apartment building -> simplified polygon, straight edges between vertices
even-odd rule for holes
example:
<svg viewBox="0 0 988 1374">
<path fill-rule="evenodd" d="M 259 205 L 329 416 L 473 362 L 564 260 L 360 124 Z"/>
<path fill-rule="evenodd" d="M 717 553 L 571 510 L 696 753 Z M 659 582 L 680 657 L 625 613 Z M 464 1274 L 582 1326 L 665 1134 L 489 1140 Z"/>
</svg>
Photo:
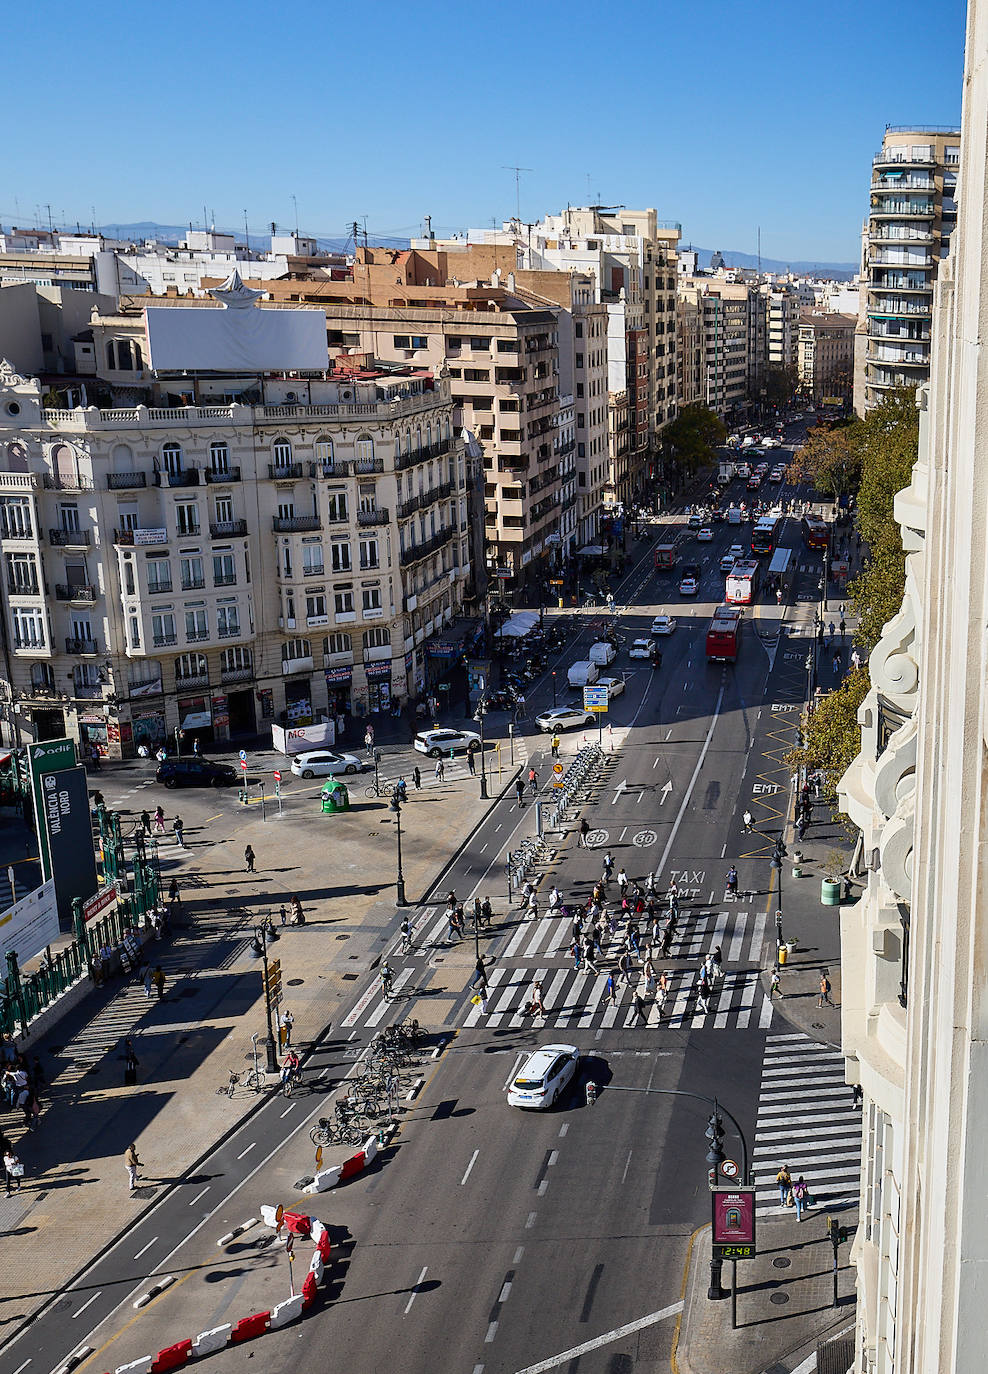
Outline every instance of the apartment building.
<svg viewBox="0 0 988 1374">
<path fill-rule="evenodd" d="M 677 345 L 677 398 L 678 408 L 699 404 L 706 404 L 703 311 L 698 292 L 679 293 L 677 301 L 676 323 Z"/>
<path fill-rule="evenodd" d="M 464 446 L 456 437 L 450 383 L 418 368 L 379 368 L 362 356 L 348 368 L 327 368 L 324 318 L 320 311 L 175 303 L 92 318 L 100 385 L 115 391 L 123 347 L 140 368 L 123 373 L 126 385 L 108 407 L 51 408 L 37 379 L 0 367 L 0 540 L 3 637 L 0 718 L 7 743 L 67 735 L 125 757 L 182 729 L 208 740 L 250 736 L 272 721 L 303 723 L 344 711 L 362 715 L 424 691 L 430 679 L 429 643 L 457 613 L 470 572 Z"/>
<path fill-rule="evenodd" d="M 901 386 L 916 386 L 930 377 L 930 334 L 934 284 L 941 262 L 946 258 L 958 214 L 957 185 L 961 148 L 958 128 L 886 126 L 882 147 L 873 159 L 869 214 L 863 233 L 862 253 L 864 281 L 855 348 L 854 407 L 862 415 L 892 389 Z"/>
<path fill-rule="evenodd" d="M 800 304 L 796 292 L 784 286 L 763 286 L 762 290 L 765 297 L 767 321 L 766 346 L 766 363 L 768 367 L 795 371 L 798 361 L 798 343 Z"/>
<path fill-rule="evenodd" d="M 757 393 L 764 366 L 752 357 L 752 352 L 765 345 L 764 314 L 757 302 L 761 299 L 758 290 L 744 283 L 730 282 L 718 277 L 680 277 L 678 289 L 681 297 L 698 311 L 702 320 L 703 371 L 702 382 L 702 402 L 729 424 L 743 418 Z"/>
<path fill-rule="evenodd" d="M 800 312 L 798 331 L 798 375 L 801 392 L 816 403 L 828 398 L 847 404 L 851 399 L 853 386 L 854 343 L 857 320 L 855 316 L 805 308 Z"/>
<path fill-rule="evenodd" d="M 524 580 L 540 582 L 562 557 L 561 517 L 577 462 L 576 449 L 560 453 L 560 307 L 518 288 L 508 273 L 494 265 L 483 279 L 463 281 L 457 274 L 465 264 L 441 249 L 400 251 L 361 247 L 347 281 L 312 276 L 265 284 L 272 299 L 317 303 L 325 310 L 331 356 L 345 358 L 351 349 L 405 365 L 428 368 L 448 378 L 454 402 L 454 426 L 468 431 L 483 451 L 485 526 L 489 565 L 506 584 Z"/>
<path fill-rule="evenodd" d="M 986 740 L 988 513 L 981 493 L 984 469 L 983 322 L 988 285 L 985 203 L 988 18 L 985 4 L 970 0 L 959 171 L 965 188 L 953 250 L 941 265 L 932 295 L 930 380 L 919 386 L 920 445 L 910 484 L 894 501 L 906 553 L 906 586 L 901 610 L 887 624 L 869 659 L 871 690 L 859 710 L 862 749 L 840 783 L 841 804 L 860 829 L 864 893 L 841 911 L 842 1035 L 849 1079 L 863 1086 L 863 1127 L 860 1220 L 850 1255 L 857 1269 L 855 1374 L 974 1374 L 984 1368 L 984 1295 L 988 1266 L 982 1232 L 988 1087 L 984 1066 L 988 905 L 982 859 L 986 785 Z"/>
</svg>

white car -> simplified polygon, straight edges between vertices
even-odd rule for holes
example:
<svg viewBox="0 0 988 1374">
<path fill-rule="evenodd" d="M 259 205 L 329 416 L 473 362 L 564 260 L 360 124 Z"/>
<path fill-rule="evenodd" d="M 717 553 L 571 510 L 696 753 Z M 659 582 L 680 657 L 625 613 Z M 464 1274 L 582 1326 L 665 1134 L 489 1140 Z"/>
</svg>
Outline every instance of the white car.
<svg viewBox="0 0 988 1374">
<path fill-rule="evenodd" d="M 678 590 L 681 596 L 696 595 L 698 590 L 698 580 L 696 576 L 692 574 L 686 574 L 680 581 Z"/>
<path fill-rule="evenodd" d="M 677 622 L 675 618 L 661 613 L 654 618 L 651 627 L 651 633 L 654 635 L 669 635 L 673 633 L 677 626 Z"/>
<path fill-rule="evenodd" d="M 293 757 L 290 768 L 293 775 L 308 779 L 315 777 L 332 776 L 339 774 L 353 775 L 363 771 L 363 762 L 354 755 L 337 753 L 328 750 L 320 749 L 301 753 Z"/>
<path fill-rule="evenodd" d="M 623 678 L 608 677 L 602 676 L 597 678 L 596 686 L 606 686 L 608 693 L 608 699 L 612 700 L 623 693 L 626 685 Z"/>
<path fill-rule="evenodd" d="M 414 737 L 413 746 L 415 750 L 436 759 L 453 752 L 474 752 L 480 750 L 481 744 L 479 735 L 471 731 L 440 728 L 420 732 Z"/>
<path fill-rule="evenodd" d="M 580 1057 L 579 1050 L 573 1045 L 557 1044 L 542 1047 L 531 1053 L 518 1070 L 507 1091 L 508 1105 L 537 1110 L 553 1107 L 576 1073 Z"/>
<path fill-rule="evenodd" d="M 771 472 L 769 478 L 770 482 L 777 484 L 785 481 L 785 469 L 781 467 L 775 467 Z"/>
<path fill-rule="evenodd" d="M 701 542 L 713 542 L 713 530 L 709 527 L 702 527 L 697 532 L 697 540 Z"/>
<path fill-rule="evenodd" d="M 629 658 L 638 659 L 650 659 L 655 650 L 655 644 L 654 640 L 647 638 L 639 638 L 635 639 L 628 651 Z"/>
<path fill-rule="evenodd" d="M 582 707 L 556 706 L 542 713 L 535 718 L 535 723 L 542 731 L 549 733 L 557 731 L 590 726 L 596 723 L 595 714 L 585 711 Z M 595 685 L 601 685 L 599 681 Z"/>
<path fill-rule="evenodd" d="M 719 563 L 720 571 L 726 573 L 731 571 L 735 563 L 738 559 L 738 555 L 734 554 L 732 550 L 722 556 Z"/>
</svg>

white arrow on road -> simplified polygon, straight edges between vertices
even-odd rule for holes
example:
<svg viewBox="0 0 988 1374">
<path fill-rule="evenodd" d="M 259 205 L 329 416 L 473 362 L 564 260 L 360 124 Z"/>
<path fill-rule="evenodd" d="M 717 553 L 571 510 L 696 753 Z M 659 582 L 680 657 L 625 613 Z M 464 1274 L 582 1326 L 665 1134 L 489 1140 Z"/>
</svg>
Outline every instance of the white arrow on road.
<svg viewBox="0 0 988 1374">
<path fill-rule="evenodd" d="M 612 800 L 612 805 L 616 803 L 621 794 L 627 790 L 627 780 L 625 779 L 618 784 L 615 790 L 615 794 Z"/>
<path fill-rule="evenodd" d="M 672 790 L 673 785 L 669 779 L 661 790 L 661 798 L 660 805 L 663 805 L 668 795 Z"/>
</svg>

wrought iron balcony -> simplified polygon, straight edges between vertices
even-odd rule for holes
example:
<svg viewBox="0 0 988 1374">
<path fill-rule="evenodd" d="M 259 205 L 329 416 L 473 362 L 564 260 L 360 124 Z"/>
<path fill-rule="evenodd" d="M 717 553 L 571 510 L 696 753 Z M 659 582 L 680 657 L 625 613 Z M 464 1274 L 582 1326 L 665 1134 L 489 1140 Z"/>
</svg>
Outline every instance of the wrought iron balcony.
<svg viewBox="0 0 988 1374">
<path fill-rule="evenodd" d="M 96 590 L 94 586 L 82 584 L 78 585 L 55 584 L 56 599 L 61 601 L 80 602 L 93 602 L 96 598 Z"/>
<path fill-rule="evenodd" d="M 244 518 L 231 521 L 217 522 L 210 522 L 209 527 L 211 537 L 226 537 L 245 536 L 248 532 L 248 523 Z"/>
<path fill-rule="evenodd" d="M 204 475 L 207 484 L 225 484 L 241 481 L 241 466 L 233 466 L 223 470 L 206 469 Z"/>
<path fill-rule="evenodd" d="M 294 533 L 315 532 L 321 530 L 321 521 L 318 515 L 303 515 L 287 517 L 273 516 L 273 531 L 280 533 Z"/>
<path fill-rule="evenodd" d="M 272 480 L 293 480 L 303 477 L 303 465 L 299 463 L 289 463 L 285 464 L 268 464 L 269 478 Z"/>
<path fill-rule="evenodd" d="M 89 547 L 91 543 L 91 533 L 87 530 L 49 529 L 49 542 L 55 547 Z"/>
<path fill-rule="evenodd" d="M 100 652 L 100 646 L 97 640 L 89 638 L 66 637 L 66 653 L 71 655 L 90 656 L 97 656 Z"/>
<path fill-rule="evenodd" d="M 142 472 L 122 472 L 116 473 L 110 472 L 107 476 L 107 486 L 109 490 L 121 490 L 139 488 L 145 488 L 147 484 L 146 474 Z"/>
</svg>

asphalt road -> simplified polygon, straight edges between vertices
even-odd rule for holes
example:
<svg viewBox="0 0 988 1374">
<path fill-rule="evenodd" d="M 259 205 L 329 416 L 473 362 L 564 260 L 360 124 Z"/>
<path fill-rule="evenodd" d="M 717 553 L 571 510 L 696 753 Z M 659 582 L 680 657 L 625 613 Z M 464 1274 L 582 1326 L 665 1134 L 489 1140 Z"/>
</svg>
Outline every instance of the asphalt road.
<svg viewBox="0 0 988 1374">
<path fill-rule="evenodd" d="M 667 1367 L 690 1233 L 707 1220 L 705 1106 L 689 1099 L 616 1091 L 616 1086 L 686 1091 L 723 1099 L 751 1140 L 764 1043 L 765 1019 L 752 1002 L 748 1019 L 697 1027 L 689 1014 L 663 1029 L 578 1022 L 550 1035 L 526 1025 L 475 1026 L 456 1035 L 378 1172 L 332 1201 L 354 1239 L 332 1304 L 305 1326 L 306 1359 L 339 1368 L 339 1351 L 361 1352 L 347 1367 L 370 1371 L 394 1362 L 397 1347 L 405 1370 L 521 1371 L 534 1365 L 609 1372 Z M 630 642 L 660 609 L 681 617 L 658 672 L 620 657 L 629 684 L 608 718 L 619 738 L 615 766 L 588 813 L 597 848 L 571 851 L 553 875 L 567 895 L 582 895 L 599 873 L 602 845 L 636 878 L 654 871 L 662 888 L 673 879 L 690 894 L 689 922 L 712 921 L 724 903 L 724 873 L 737 856 L 751 917 L 736 971 L 754 979 L 768 943 L 768 867 L 763 849 L 741 833 L 739 816 L 749 796 L 777 798 L 783 784 L 753 782 L 773 748 L 768 705 L 780 693 L 797 702 L 803 678 L 775 641 L 750 629 L 737 667 L 707 666 L 702 643 L 709 611 L 723 599 L 719 555 L 739 537 L 736 529 L 716 525 L 714 543 L 696 546 L 684 529 L 677 537 L 704 570 L 693 613 L 683 612 L 673 585 L 652 573 L 649 550 L 624 581 L 619 630 Z M 312 1056 L 310 1077 L 321 1075 L 318 1093 L 291 1102 L 272 1097 L 191 1176 L 176 1181 L 148 1213 L 14 1344 L 0 1352 L 0 1373 L 54 1368 L 151 1275 L 181 1265 L 189 1233 L 223 1212 L 232 1191 L 263 1173 L 317 1112 L 372 1031 L 357 1019 L 352 1040 L 329 1039 Z M 504 1085 L 521 1051 L 550 1039 L 574 1042 L 585 1056 L 581 1080 L 554 1112 L 524 1115 L 505 1107 Z M 433 885 L 436 896 L 453 886 L 462 900 L 503 881 L 504 851 L 532 826 L 532 806 L 519 810 L 508 797 L 495 806 L 465 851 Z M 264 1338 L 264 1367 L 276 1372 L 298 1367 L 298 1331 L 291 1328 Z M 513 971 L 526 966 L 522 955 L 506 956 L 512 927 L 487 944 Z M 148 1350 L 170 1343 L 151 1311 L 146 1319 Z M 593 1108 L 585 1106 L 584 1081 L 592 1076 L 603 1090 Z M 244 1357 L 233 1350 L 211 1358 L 218 1372 Z M 548 703 L 547 679 L 528 700 L 533 712 Z M 686 951 L 675 963 L 685 983 L 697 959 Z M 548 967 L 561 973 L 567 962 L 561 949 L 544 957 Z M 607 1336 L 629 1322 L 640 1327 L 615 1341 Z M 454 1025 L 468 1004 L 465 991 L 450 1016 Z M 407 1015 L 412 1002 L 400 1001 L 392 1015 Z M 572 643 L 566 661 L 581 657 L 581 644 Z M 799 542 L 792 522 L 785 543 Z"/>
</svg>

